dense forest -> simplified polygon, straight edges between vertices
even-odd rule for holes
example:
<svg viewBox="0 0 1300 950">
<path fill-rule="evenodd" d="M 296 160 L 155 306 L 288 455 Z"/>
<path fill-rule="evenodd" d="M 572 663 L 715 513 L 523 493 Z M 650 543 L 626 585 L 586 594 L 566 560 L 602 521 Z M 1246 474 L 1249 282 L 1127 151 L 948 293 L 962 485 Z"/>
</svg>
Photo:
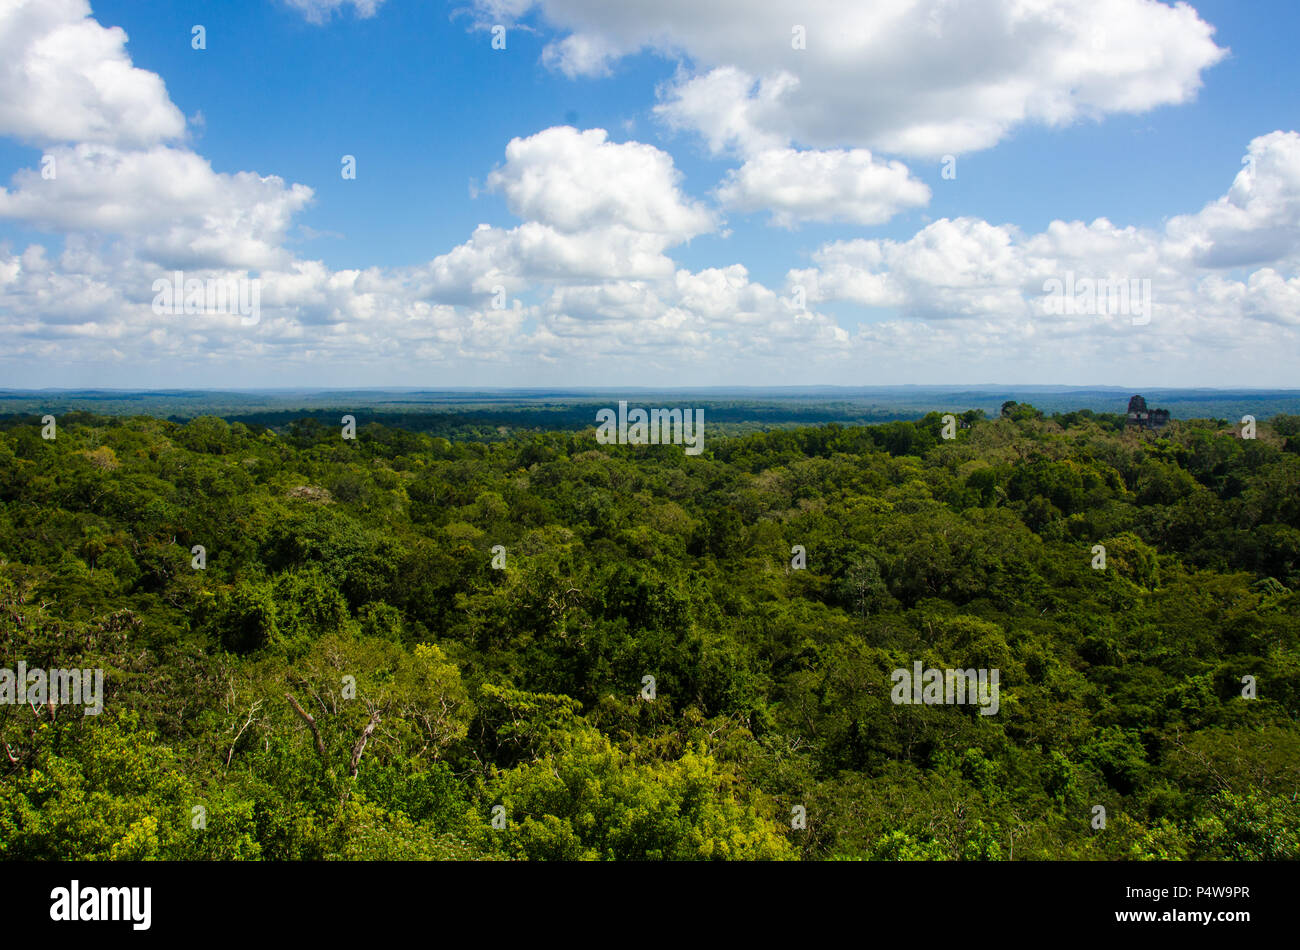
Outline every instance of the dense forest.
<svg viewBox="0 0 1300 950">
<path fill-rule="evenodd" d="M 800 428 L 709 438 L 698 457 L 674 445 L 598 445 L 594 431 L 520 432 L 461 442 L 363 419 L 351 440 L 325 415 L 270 428 L 204 416 L 188 422 L 67 412 L 48 433 L 37 415 L 0 423 L 0 668 L 103 669 L 103 712 L 20 701 L 0 706 L 0 857 L 12 859 L 1268 859 L 1300 856 L 1300 417 L 1276 415 L 1250 439 L 1222 420 L 1178 420 L 1157 433 L 1126 428 L 1123 417 L 1007 405 L 998 419 L 968 412 L 951 440 L 937 412 L 913 422 Z M 893 702 L 891 671 L 924 667 L 1000 670 L 1000 709 Z"/>
</svg>

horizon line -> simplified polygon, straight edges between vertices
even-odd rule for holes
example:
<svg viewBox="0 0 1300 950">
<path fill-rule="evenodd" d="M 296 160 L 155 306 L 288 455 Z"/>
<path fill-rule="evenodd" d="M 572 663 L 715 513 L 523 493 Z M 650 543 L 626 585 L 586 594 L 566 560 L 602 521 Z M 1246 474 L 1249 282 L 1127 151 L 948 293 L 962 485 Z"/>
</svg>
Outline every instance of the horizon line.
<svg viewBox="0 0 1300 950">
<path fill-rule="evenodd" d="M 647 393 L 701 391 L 807 392 L 816 391 L 884 391 L 909 389 L 984 392 L 1031 390 L 1046 392 L 1098 391 L 1111 392 L 1293 393 L 1300 396 L 1300 388 L 1261 387 L 1149 386 L 1086 385 L 991 383 L 969 384 L 942 384 L 910 383 L 860 386 L 821 384 L 768 386 L 750 385 L 662 386 L 450 387 L 366 386 L 315 387 L 153 388 L 69 387 L 50 387 L 39 389 L 0 388 L 0 396 L 60 393 L 98 393 L 163 395 L 225 393 L 345 393 L 356 392 L 389 393 Z"/>
</svg>

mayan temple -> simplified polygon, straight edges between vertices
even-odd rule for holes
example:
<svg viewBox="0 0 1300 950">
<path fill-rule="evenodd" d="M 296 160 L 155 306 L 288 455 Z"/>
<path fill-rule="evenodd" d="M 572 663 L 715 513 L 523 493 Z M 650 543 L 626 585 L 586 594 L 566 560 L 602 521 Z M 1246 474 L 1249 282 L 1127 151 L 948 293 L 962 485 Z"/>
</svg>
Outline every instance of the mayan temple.
<svg viewBox="0 0 1300 950">
<path fill-rule="evenodd" d="M 1132 396 L 1128 404 L 1127 417 L 1127 425 L 1151 429 L 1160 429 L 1169 422 L 1170 415 L 1168 411 L 1163 409 L 1149 410 L 1143 396 L 1139 394 Z"/>
</svg>

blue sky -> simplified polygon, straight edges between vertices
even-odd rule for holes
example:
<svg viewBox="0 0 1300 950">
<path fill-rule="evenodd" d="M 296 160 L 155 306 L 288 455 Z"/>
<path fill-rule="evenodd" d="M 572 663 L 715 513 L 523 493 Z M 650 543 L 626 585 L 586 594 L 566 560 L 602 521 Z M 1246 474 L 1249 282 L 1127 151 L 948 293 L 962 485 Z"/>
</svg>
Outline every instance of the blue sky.
<svg viewBox="0 0 1300 950">
<path fill-rule="evenodd" d="M 1291 386 L 1300 318 L 1300 162 L 1294 53 L 1300 4 L 1202 2 L 1185 11 L 1147 0 L 1059 0 L 1026 19 L 1004 0 L 972 0 L 961 14 L 943 0 L 900 0 L 875 18 L 853 3 L 685 2 L 325 0 L 232 0 L 223 4 L 107 2 L 0 0 L 0 51 L 9 62 L 0 138 L 0 317 L 10 342 L 0 362 L 8 386 L 509 385 L 653 385 L 978 382 L 1228 386 Z M 259 281 L 257 322 L 236 314 L 158 312 L 153 283 L 180 268 L 189 277 Z M 1062 314 L 1043 304 L 1046 282 L 1069 275 L 1125 283 L 1136 303 Z M 356 156 L 356 179 L 340 176 L 341 156 Z M 206 49 L 191 49 L 192 25 L 205 26 Z M 43 158 L 54 155 L 60 174 L 41 179 Z M 505 26 L 506 49 L 492 49 L 493 25 Z"/>
</svg>

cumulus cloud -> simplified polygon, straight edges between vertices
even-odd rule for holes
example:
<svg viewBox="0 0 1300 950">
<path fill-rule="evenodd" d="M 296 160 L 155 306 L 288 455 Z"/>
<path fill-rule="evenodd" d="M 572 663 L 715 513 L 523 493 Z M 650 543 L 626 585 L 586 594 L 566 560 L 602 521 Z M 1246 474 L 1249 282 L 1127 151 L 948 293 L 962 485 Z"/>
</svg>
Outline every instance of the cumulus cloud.
<svg viewBox="0 0 1300 950">
<path fill-rule="evenodd" d="M 163 81 L 156 74 L 134 67 L 125 51 L 127 36 L 120 28 L 105 28 L 91 18 L 88 0 L 8 0 L 0 6 L 0 108 L 0 133 L 39 145 L 73 142 L 96 143 L 127 147 L 147 146 L 181 137 L 185 129 L 185 118 L 168 97 Z"/>
<path fill-rule="evenodd" d="M 683 195 L 677 186 L 681 177 L 668 154 L 648 144 L 633 142 L 619 144 L 608 142 L 605 129 L 580 131 L 568 126 L 547 129 L 527 138 L 514 138 L 506 147 L 506 163 L 488 176 L 488 187 L 503 194 L 512 212 L 522 219 L 538 222 L 568 234 L 616 224 L 638 232 L 658 234 L 679 241 L 714 228 L 713 215 Z"/>
<path fill-rule="evenodd" d="M 468 302 L 471 296 L 492 293 L 491 288 L 499 285 L 513 292 L 546 281 L 608 279 L 665 276 L 673 272 L 673 261 L 664 254 L 664 238 L 615 226 L 568 234 L 535 222 L 527 222 L 515 228 L 505 229 L 480 225 L 467 242 L 436 258 L 424 269 L 430 280 L 430 294 L 458 302 Z"/>
<path fill-rule="evenodd" d="M 1162 230 L 1117 226 L 1102 217 L 1090 223 L 1055 221 L 1041 232 L 1024 236 L 1017 228 L 967 217 L 934 221 L 908 240 L 857 240 L 829 242 L 814 254 L 815 267 L 790 270 L 787 281 L 818 305 L 842 300 L 894 312 L 913 324 L 945 334 L 974 359 L 997 350 L 1025 352 L 1067 342 L 1076 355 L 1104 355 L 1111 346 L 1155 355 L 1213 351 L 1218 359 L 1280 345 L 1277 327 L 1300 327 L 1300 280 L 1293 276 L 1300 239 L 1300 205 L 1296 200 L 1300 169 L 1300 134 L 1276 131 L 1250 142 L 1249 161 L 1226 194 L 1196 213 L 1172 218 Z M 1151 303 L 1150 313 L 1118 312 L 1100 300 L 1092 310 L 1061 313 L 1053 307 L 1048 283 L 1088 280 L 1138 289 L 1148 281 Z M 908 336 L 896 319 L 867 327 L 862 336 L 877 346 L 893 346 Z"/>
<path fill-rule="evenodd" d="M 1300 257 L 1300 134 L 1277 131 L 1251 141 L 1241 170 L 1227 193 L 1195 214 L 1172 218 L 1167 228 L 1169 239 L 1200 266 L 1214 268 L 1249 266 Z"/>
<path fill-rule="evenodd" d="M 1062 125 L 1083 117 L 1144 110 L 1191 100 L 1201 84 L 1201 73 L 1227 54 L 1213 42 L 1213 30 L 1189 5 L 1140 0 L 920 0 L 910 3 L 844 3 L 839 0 L 810 0 L 795 7 L 778 0 L 721 0 L 706 4 L 684 0 L 533 0 L 475 0 L 484 17 L 521 17 L 532 11 L 560 35 L 547 46 L 543 59 L 568 75 L 601 75 L 620 58 L 648 48 L 683 62 L 682 74 L 665 88 L 657 111 L 669 124 L 700 133 L 714 150 L 732 147 L 745 154 L 793 144 L 818 148 L 863 147 L 895 154 L 929 157 L 989 148 L 1022 122 Z"/>
<path fill-rule="evenodd" d="M 688 269 L 673 261 L 672 249 L 718 228 L 717 214 L 685 193 L 671 155 L 646 143 L 611 141 L 604 130 L 548 129 L 512 140 L 486 182 L 520 220 L 516 227 L 479 226 L 457 246 L 417 267 L 336 270 L 292 255 L 283 245 L 311 189 L 254 173 L 221 174 L 176 141 L 185 127 L 159 78 L 130 65 L 123 34 L 89 21 L 84 3 L 54 0 L 40 5 L 10 2 L 0 14 L 0 71 L 21 94 L 0 104 L 0 132 L 46 146 L 57 174 L 20 171 L 0 193 L 0 216 L 64 234 L 63 250 L 0 248 L 0 324 L 9 357 L 99 367 L 165 366 L 234 373 L 241 366 L 274 367 L 275 379 L 328 379 L 329 368 L 371 366 L 377 380 L 415 379 L 428 368 L 499 367 L 506 383 L 525 365 L 552 365 L 570 373 L 597 366 L 605 381 L 694 368 L 701 383 L 736 378 L 879 380 L 958 378 L 964 365 L 988 379 L 1051 359 L 1057 375 L 1074 359 L 1092 379 L 1098 366 L 1182 365 L 1189 355 L 1214 369 L 1249 366 L 1263 348 L 1295 345 L 1300 308 L 1300 135 L 1284 131 L 1258 137 L 1226 194 L 1153 230 L 1107 221 L 1055 221 L 1036 234 L 972 217 L 942 218 L 901 241 L 863 238 L 826 243 L 780 287 L 766 286 L 739 263 Z M 657 5 L 544 0 L 543 13 L 564 34 L 547 55 L 563 69 L 590 74 L 647 45 L 683 59 L 682 73 L 665 91 L 663 116 L 700 131 L 712 148 L 738 148 L 743 160 L 716 190 L 725 209 L 771 212 L 775 225 L 828 220 L 868 225 L 928 201 L 929 192 L 883 152 L 956 151 L 991 143 L 1017 123 L 1139 109 L 1193 94 L 1202 69 L 1222 54 L 1192 10 L 1126 0 L 895 5 L 810 3 L 800 9 L 809 49 L 787 51 L 792 26 L 773 4 Z M 232 315 L 155 314 L 152 284 L 174 266 L 191 276 L 259 279 L 263 316 L 254 328 Z M 1154 312 L 1148 326 L 1105 315 L 1049 313 L 1044 282 L 1066 275 L 1151 280 Z M 46 76 L 48 38 L 65 30 L 82 45 L 69 75 Z M 505 21 L 534 7 L 528 0 L 501 0 L 483 6 Z M 719 27 L 715 37 L 687 22 L 686 10 Z M 839 321 L 866 312 L 865 322 L 850 331 Z"/>
<path fill-rule="evenodd" d="M 680 175 L 668 154 L 642 142 L 611 143 L 604 129 L 580 131 L 570 127 L 554 127 L 507 144 L 505 162 L 488 176 L 487 187 L 502 194 L 512 212 L 525 222 L 512 230 L 481 225 L 465 243 L 436 258 L 426 269 L 432 292 L 461 302 L 501 285 L 511 290 L 538 281 L 645 278 L 671 276 L 675 267 L 665 250 L 717 227 L 714 214 L 680 192 Z"/>
<path fill-rule="evenodd" d="M 663 368 L 691 365 L 716 372 L 723 366 L 763 360 L 779 364 L 795 349 L 805 358 L 842 362 L 850 358 L 849 335 L 832 317 L 805 309 L 750 278 L 745 266 L 737 264 L 722 268 L 708 268 L 695 272 L 680 268 L 670 278 L 654 281 L 609 281 L 598 284 L 557 286 L 539 310 L 539 328 L 528 342 L 556 359 L 582 352 L 584 359 L 626 359 L 630 368 Z"/>
<path fill-rule="evenodd" d="M 725 207 L 746 212 L 770 210 L 774 224 L 789 227 L 800 221 L 843 222 L 865 225 L 882 224 L 903 209 L 924 206 L 932 196 L 929 187 L 912 177 L 902 163 L 877 161 L 866 149 L 815 151 L 777 149 L 761 152 L 730 173 L 718 189 L 718 198 Z"/>
<path fill-rule="evenodd" d="M 621 218 L 585 217 L 617 184 L 593 179 L 590 206 L 554 210 L 523 187 L 511 198 L 506 191 L 527 176 L 507 158 L 499 186 L 515 208 L 542 217 L 509 229 L 482 226 L 463 244 L 421 267 L 333 271 L 319 262 L 283 260 L 261 271 L 263 320 L 252 333 L 233 316 L 176 317 L 151 313 L 149 285 L 160 274 L 143 236 L 111 245 L 74 235 L 57 260 L 38 247 L 0 257 L 0 319 L 13 350 L 32 357 L 96 359 L 271 361 L 308 372 L 314 364 L 387 365 L 598 366 L 609 372 L 698 372 L 704 382 L 728 372 L 842 372 L 859 365 L 863 380 L 956 377 L 962 366 L 979 366 L 982 373 L 1026 372 L 1052 352 L 1055 378 L 1072 366 L 1095 377 L 1098 364 L 1147 372 L 1160 363 L 1206 373 L 1251 364 L 1265 348 L 1291 345 L 1300 326 L 1300 284 L 1294 259 L 1300 212 L 1287 206 L 1300 154 L 1295 133 L 1272 133 L 1250 142 L 1251 162 L 1223 196 L 1157 230 L 1117 225 L 1107 220 L 1053 222 L 1036 234 L 970 217 L 936 220 L 905 240 L 859 239 L 827 242 L 814 255 L 812 268 L 790 270 L 785 288 L 765 287 L 738 264 L 694 271 L 675 266 L 663 249 L 686 232 L 636 231 L 627 221 L 673 230 L 641 203 L 620 208 Z M 1149 324 L 1136 326 L 1126 314 L 1052 313 L 1046 305 L 1046 282 L 1072 273 L 1081 279 L 1151 280 L 1153 310 Z M 1211 266 L 1218 248 L 1260 233 L 1271 237 L 1263 265 L 1252 269 Z M 881 315 L 849 332 L 831 311 L 847 302 Z M 533 299 L 496 309 L 491 302 L 497 287 Z M 240 276 L 245 272 L 216 269 L 198 273 Z"/>
<path fill-rule="evenodd" d="M 6 94 L 0 102 L 0 133 L 48 145 L 40 169 L 19 170 L 8 188 L 0 187 L 0 218 L 15 219 L 46 230 L 117 241 L 119 254 L 153 262 L 161 267 L 256 268 L 284 265 L 290 256 L 280 247 L 293 216 L 312 199 L 311 189 L 250 172 L 218 175 L 204 158 L 184 147 L 167 143 L 184 133 L 184 120 L 157 75 L 134 67 L 125 51 L 126 33 L 97 24 L 84 0 L 11 0 L 0 7 L 0 72 L 5 76 Z"/>
<path fill-rule="evenodd" d="M 137 151 L 123 151 L 111 146 L 83 144 L 50 149 L 46 156 L 53 178 L 32 169 L 15 174 L 13 190 L 0 188 L 0 218 L 16 218 L 49 230 L 98 233 L 126 238 L 141 253 L 166 266 L 268 266 L 284 253 L 279 248 L 294 214 L 308 204 L 313 192 L 304 185 L 287 186 L 281 178 L 244 172 L 231 175 L 215 173 L 205 159 L 190 151 L 163 146 Z"/>
</svg>

